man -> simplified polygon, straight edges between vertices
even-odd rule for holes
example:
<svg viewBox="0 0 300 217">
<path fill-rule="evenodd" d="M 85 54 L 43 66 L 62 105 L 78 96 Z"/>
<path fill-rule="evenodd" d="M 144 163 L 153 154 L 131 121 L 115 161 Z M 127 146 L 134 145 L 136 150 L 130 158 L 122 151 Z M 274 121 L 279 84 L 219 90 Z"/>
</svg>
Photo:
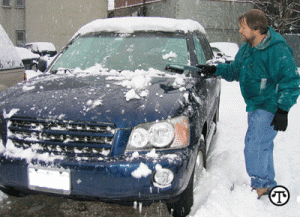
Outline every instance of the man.
<svg viewBox="0 0 300 217">
<path fill-rule="evenodd" d="M 292 50 L 287 45 L 282 36 L 267 25 L 267 19 L 264 13 L 260 10 L 252 9 L 238 18 L 240 33 L 245 43 L 242 45 L 233 62 L 229 64 L 220 64 L 216 66 L 203 65 L 199 65 L 203 74 L 213 74 L 220 76 L 228 81 L 239 81 L 242 94 L 247 105 L 246 110 L 248 113 L 248 129 L 246 135 L 244 152 L 247 172 L 251 178 L 251 186 L 258 192 L 258 199 L 263 195 L 268 193 L 270 189 L 276 186 L 273 158 L 273 141 L 278 131 L 285 131 L 288 123 L 288 113 L 290 109 L 296 102 L 299 95 L 300 76 L 293 58 Z"/>
</svg>

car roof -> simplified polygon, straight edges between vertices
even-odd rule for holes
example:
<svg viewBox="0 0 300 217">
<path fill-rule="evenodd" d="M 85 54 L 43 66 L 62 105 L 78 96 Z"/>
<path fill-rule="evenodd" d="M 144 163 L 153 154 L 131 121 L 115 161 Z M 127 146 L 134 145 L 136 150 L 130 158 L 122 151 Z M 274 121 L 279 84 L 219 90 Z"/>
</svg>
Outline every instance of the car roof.
<svg viewBox="0 0 300 217">
<path fill-rule="evenodd" d="M 48 42 L 30 42 L 32 43 L 27 43 L 26 46 L 30 46 L 29 45 L 33 47 L 34 50 L 39 52 L 48 51 L 56 51 L 56 49 L 54 45 L 52 44 L 54 43 Z"/>
<path fill-rule="evenodd" d="M 19 47 L 15 47 L 17 52 L 19 56 L 22 60 L 31 59 L 37 59 L 41 56 L 40 55 L 33 53 L 27 49 L 25 48 Z"/>
<path fill-rule="evenodd" d="M 13 44 L 9 38 L 3 27 L 0 24 L 0 70 L 12 69 L 17 68 L 22 68 L 23 66 L 23 64 L 20 57 L 18 55 L 14 45 Z"/>
<path fill-rule="evenodd" d="M 78 35 L 83 35 L 94 32 L 107 32 L 128 33 L 132 33 L 138 31 L 152 31 L 173 32 L 182 31 L 186 33 L 188 32 L 199 31 L 206 34 L 204 27 L 199 23 L 193 20 L 187 19 L 179 19 L 156 17 L 119 17 L 115 18 L 98 19 L 93 21 L 85 25 L 76 32 L 72 39 Z"/>
</svg>

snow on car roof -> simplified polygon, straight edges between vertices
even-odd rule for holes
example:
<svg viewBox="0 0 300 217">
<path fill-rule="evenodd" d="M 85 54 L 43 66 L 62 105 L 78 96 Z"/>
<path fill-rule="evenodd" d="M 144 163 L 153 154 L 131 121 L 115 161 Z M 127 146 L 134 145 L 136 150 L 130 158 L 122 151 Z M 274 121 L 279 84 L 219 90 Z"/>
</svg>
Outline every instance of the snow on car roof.
<svg viewBox="0 0 300 217">
<path fill-rule="evenodd" d="M 30 42 L 32 43 L 27 43 L 26 46 L 28 45 L 32 45 L 33 50 L 36 52 L 51 51 L 56 51 L 56 49 L 54 45 L 50 42 Z"/>
<path fill-rule="evenodd" d="M 37 54 L 32 53 L 32 52 L 25 48 L 20 47 L 16 47 L 17 52 L 19 56 L 22 60 L 31 59 L 38 59 L 40 56 Z"/>
<path fill-rule="evenodd" d="M 186 32 L 193 31 L 198 31 L 206 33 L 204 27 L 199 23 L 195 21 L 188 19 L 177 19 L 157 17 L 119 17 L 117 18 L 97 19 L 85 25 L 77 31 L 77 32 L 73 37 L 77 36 L 78 34 L 83 35 L 92 32 L 99 32 L 104 31 L 109 32 L 128 33 L 132 33 L 136 31 L 162 31 L 169 32 L 182 31 Z"/>
<path fill-rule="evenodd" d="M 19 56 L 18 55 L 16 50 L 13 44 L 9 38 L 7 34 L 1 25 L 0 26 L 0 70 L 7 69 L 19 68 L 23 67 L 23 64 Z"/>
</svg>

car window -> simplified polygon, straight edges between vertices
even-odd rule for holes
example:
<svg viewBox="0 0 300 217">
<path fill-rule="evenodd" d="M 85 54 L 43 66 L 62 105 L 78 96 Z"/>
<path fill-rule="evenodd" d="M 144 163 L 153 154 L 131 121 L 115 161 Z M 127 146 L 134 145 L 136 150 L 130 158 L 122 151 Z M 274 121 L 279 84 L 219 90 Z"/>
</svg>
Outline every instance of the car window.
<svg viewBox="0 0 300 217">
<path fill-rule="evenodd" d="M 55 71 L 61 68 L 73 69 L 78 68 L 84 70 L 97 64 L 101 65 L 105 68 L 119 70 L 117 71 L 142 69 L 147 70 L 150 68 L 164 70 L 167 64 L 173 63 L 185 65 L 189 65 L 189 57 L 186 37 L 169 37 L 153 35 L 154 36 L 144 35 L 140 36 L 136 35 L 116 36 L 97 36 L 93 35 L 79 38 L 71 44 L 54 65 L 51 71 Z"/>
<path fill-rule="evenodd" d="M 214 56 L 210 45 L 204 34 L 198 33 L 197 35 L 199 39 L 203 49 L 206 59 L 207 60 L 209 60 L 213 58 L 213 56 Z"/>
<path fill-rule="evenodd" d="M 198 64 L 206 64 L 206 60 L 205 55 L 200 42 L 197 36 L 195 34 L 194 37 L 194 41 L 196 54 L 197 56 Z"/>
</svg>

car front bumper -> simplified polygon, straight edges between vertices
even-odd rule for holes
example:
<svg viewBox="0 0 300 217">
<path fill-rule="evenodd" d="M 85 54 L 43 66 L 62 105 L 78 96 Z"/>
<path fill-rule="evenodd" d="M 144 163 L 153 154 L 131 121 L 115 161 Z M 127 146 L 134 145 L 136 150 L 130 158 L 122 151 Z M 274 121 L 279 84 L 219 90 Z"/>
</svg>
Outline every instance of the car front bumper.
<svg viewBox="0 0 300 217">
<path fill-rule="evenodd" d="M 153 156 L 146 154 L 132 154 L 100 162 L 78 161 L 68 161 L 60 160 L 56 161 L 51 165 L 46 165 L 42 162 L 37 162 L 29 164 L 23 159 L 10 158 L 6 156 L 0 155 L 0 187 L 7 189 L 12 189 L 29 194 L 36 193 L 48 193 L 56 195 L 86 199 L 97 199 L 105 201 L 159 201 L 175 199 L 187 186 L 193 170 L 196 156 L 196 151 L 188 148 L 173 151 L 166 153 L 157 153 Z M 56 189 L 41 188 L 31 189 L 29 182 L 28 168 L 33 166 L 37 168 L 68 171 L 70 175 L 70 190 L 65 192 L 61 192 Z M 174 175 L 174 179 L 169 186 L 164 187 L 156 185 L 153 177 L 157 168 L 157 164 L 161 168 L 166 168 L 172 171 Z M 148 172 L 140 171 L 142 175 L 138 177 L 133 176 L 133 171 L 142 170 L 140 166 L 142 164 L 146 165 Z M 52 176 L 48 176 L 50 180 Z"/>
</svg>

